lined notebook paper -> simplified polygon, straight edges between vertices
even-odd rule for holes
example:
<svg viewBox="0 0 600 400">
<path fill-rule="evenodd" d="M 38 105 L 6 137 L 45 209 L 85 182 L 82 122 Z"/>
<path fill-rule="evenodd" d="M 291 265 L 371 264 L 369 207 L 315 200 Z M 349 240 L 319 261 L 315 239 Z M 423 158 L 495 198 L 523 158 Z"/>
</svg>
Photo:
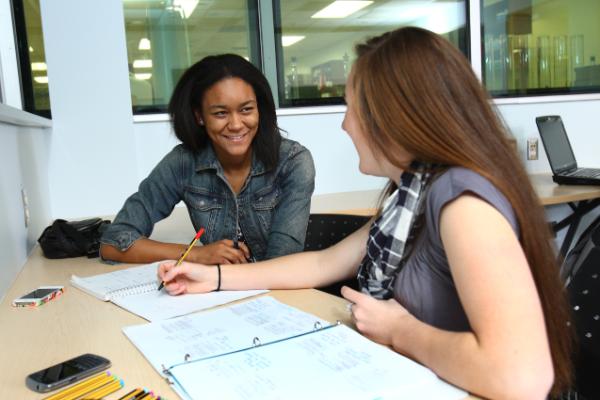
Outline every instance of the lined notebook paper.
<svg viewBox="0 0 600 400">
<path fill-rule="evenodd" d="M 71 276 L 71 284 L 75 287 L 104 301 L 109 301 L 121 307 L 150 321 L 156 321 L 184 315 L 266 292 L 266 290 L 232 291 L 224 291 L 201 294 L 189 294 L 177 296 L 172 296 L 163 291 L 157 290 L 159 284 L 157 274 L 158 262 L 136 267 L 132 267 L 108 273 L 85 277 L 80 277 L 75 275 Z"/>
</svg>

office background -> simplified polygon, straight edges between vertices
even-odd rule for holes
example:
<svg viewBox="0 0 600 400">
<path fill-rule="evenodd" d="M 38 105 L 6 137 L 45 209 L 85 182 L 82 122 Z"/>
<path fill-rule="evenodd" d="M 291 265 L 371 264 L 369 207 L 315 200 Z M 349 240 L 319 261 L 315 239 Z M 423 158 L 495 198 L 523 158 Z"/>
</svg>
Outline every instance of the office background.
<svg viewBox="0 0 600 400">
<path fill-rule="evenodd" d="M 133 118 L 132 104 L 122 0 L 40 0 L 52 115 L 52 121 L 18 110 L 22 107 L 10 1 L 2 0 L 0 4 L 0 83 L 3 95 L 0 107 L 0 257 L 0 298 L 4 294 L 20 270 L 43 228 L 56 218 L 74 219 L 114 214 L 152 168 L 176 143 L 165 118 Z M 315 160 L 317 172 L 315 195 L 380 189 L 384 183 L 382 179 L 364 176 L 357 169 L 357 157 L 350 140 L 340 127 L 344 111 L 343 105 L 279 110 L 279 123 L 289 137 L 300 142 L 310 149 Z M 518 149 L 529 172 L 550 171 L 541 144 L 539 160 L 525 161 L 526 139 L 538 136 L 534 118 L 539 115 L 560 114 L 565 123 L 580 165 L 598 166 L 598 150 L 600 146 L 600 130 L 596 121 L 600 103 L 600 94 L 558 95 L 557 96 L 504 98 L 496 100 L 499 110 L 517 141 Z M 479 1 L 470 1 L 471 25 L 479 26 Z M 550 218 L 567 212 L 566 205 L 548 208 Z"/>
</svg>

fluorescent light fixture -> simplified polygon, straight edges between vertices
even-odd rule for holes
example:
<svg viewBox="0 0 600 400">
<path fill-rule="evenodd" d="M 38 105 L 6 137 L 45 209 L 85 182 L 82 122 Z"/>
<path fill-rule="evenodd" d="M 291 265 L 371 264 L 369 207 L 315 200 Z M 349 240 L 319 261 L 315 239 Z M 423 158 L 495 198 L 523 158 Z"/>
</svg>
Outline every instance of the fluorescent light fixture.
<svg viewBox="0 0 600 400">
<path fill-rule="evenodd" d="M 135 79 L 140 80 L 147 80 L 151 78 L 152 76 L 152 74 L 150 73 L 135 73 L 134 75 Z"/>
<path fill-rule="evenodd" d="M 306 37 L 304 36 L 295 36 L 292 35 L 288 36 L 282 36 L 282 45 L 283 47 L 287 47 L 292 45 L 304 39 Z"/>
<path fill-rule="evenodd" d="M 373 3 L 373 1 L 366 1 L 344 0 L 337 0 L 335 1 L 311 16 L 311 18 L 344 18 Z"/>
<path fill-rule="evenodd" d="M 46 76 L 35 76 L 34 79 L 35 82 L 42 84 L 47 84 L 48 82 L 48 77 Z"/>
<path fill-rule="evenodd" d="M 141 38 L 139 43 L 138 48 L 140 50 L 150 50 L 151 48 L 151 43 L 149 39 L 144 37 L 145 38 Z"/>
<path fill-rule="evenodd" d="M 419 26 L 439 34 L 444 34 L 455 30 L 465 25 L 466 22 L 463 9 L 459 3 L 445 3 L 434 3 L 430 4 L 430 8 L 427 13 L 422 19 L 415 21 L 414 25 Z"/>
<path fill-rule="evenodd" d="M 199 2 L 199 0 L 173 0 L 173 6 L 177 8 L 181 9 L 184 18 L 189 18 L 192 14 L 197 6 Z"/>
<path fill-rule="evenodd" d="M 133 68 L 152 68 L 152 60 L 150 59 L 138 59 L 133 61 Z"/>
<path fill-rule="evenodd" d="M 33 62 L 32 64 L 31 62 L 31 67 L 32 71 L 45 71 L 47 70 L 47 66 L 46 63 L 42 62 Z"/>
</svg>

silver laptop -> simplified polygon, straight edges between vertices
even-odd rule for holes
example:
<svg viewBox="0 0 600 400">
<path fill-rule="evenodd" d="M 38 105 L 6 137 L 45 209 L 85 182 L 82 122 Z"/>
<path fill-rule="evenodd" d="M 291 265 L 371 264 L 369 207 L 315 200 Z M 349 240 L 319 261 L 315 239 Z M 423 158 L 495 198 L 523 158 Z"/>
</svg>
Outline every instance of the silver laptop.
<svg viewBox="0 0 600 400">
<path fill-rule="evenodd" d="M 560 116 L 541 116 L 536 118 L 536 122 L 553 174 L 553 181 L 560 184 L 585 185 L 600 185 L 600 168 L 580 168 L 578 166 L 562 121 Z"/>
</svg>

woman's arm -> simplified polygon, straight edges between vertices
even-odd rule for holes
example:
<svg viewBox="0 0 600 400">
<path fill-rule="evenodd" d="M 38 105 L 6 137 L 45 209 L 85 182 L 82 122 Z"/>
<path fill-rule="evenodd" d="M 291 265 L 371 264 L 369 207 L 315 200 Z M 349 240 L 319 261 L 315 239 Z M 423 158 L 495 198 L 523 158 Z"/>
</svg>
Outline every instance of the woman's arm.
<svg viewBox="0 0 600 400">
<path fill-rule="evenodd" d="M 185 163 L 191 158 L 182 146 L 177 146 L 166 155 L 140 184 L 138 191 L 129 197 L 113 222 L 108 226 L 101 239 L 100 255 L 103 259 L 121 262 L 136 263 L 146 263 L 171 259 L 178 259 L 189 245 L 183 244 L 175 244 L 156 241 L 148 238 L 153 230 L 155 223 L 170 215 L 174 207 L 183 198 L 184 174 L 193 167 Z M 235 249 L 231 240 L 223 240 L 200 247 L 195 247 L 187 257 L 188 261 L 206 263 L 237 263 L 246 262 L 250 255 L 248 249 L 244 244 L 240 244 L 240 249 Z"/>
<path fill-rule="evenodd" d="M 110 245 L 102 244 L 100 250 L 102 258 L 120 262 L 135 263 L 147 263 L 171 259 L 172 260 L 179 259 L 183 253 L 187 250 L 188 245 L 162 242 L 144 238 L 140 238 L 133 243 L 127 250 L 121 251 Z M 244 243 L 238 243 L 239 249 L 234 248 L 233 240 L 221 240 L 207 245 L 199 246 L 194 247 L 186 257 L 187 261 L 198 263 L 209 264 L 217 263 L 221 264 L 238 263 L 246 263 L 250 256 L 250 252 Z"/>
<path fill-rule="evenodd" d="M 493 206 L 473 195 L 463 195 L 447 205 L 442 211 L 440 219 L 441 236 L 461 302 L 469 320 L 473 332 L 452 332 L 440 330 L 419 321 L 395 301 L 379 301 L 346 288 L 342 291 L 348 299 L 356 303 L 352 308 L 358 329 L 375 340 L 392 346 L 398 352 L 406 354 L 427 366 L 441 377 L 473 393 L 489 398 L 516 399 L 544 399 L 550 390 L 553 379 L 552 363 L 540 300 L 526 259 L 518 240 L 508 221 Z"/>
<path fill-rule="evenodd" d="M 322 251 L 298 253 L 257 263 L 244 265 L 221 265 L 221 290 L 274 289 L 285 289 L 308 288 L 327 285 L 356 275 L 357 268 L 365 253 L 369 228 L 367 224 L 335 245 Z M 175 267 L 173 262 L 162 263 L 159 269 L 159 278 L 163 281 L 167 282 L 166 287 L 169 293 L 174 294 L 206 292 L 216 289 L 218 281 L 217 269 L 213 266 L 209 266 L 189 263 L 184 263 L 179 267 Z"/>
<path fill-rule="evenodd" d="M 314 189 L 315 170 L 313 160 L 309 151 L 296 143 L 295 146 L 302 149 L 289 157 L 281 172 L 282 176 L 278 178 L 281 191 L 278 203 L 273 211 L 268 236 L 266 258 L 268 259 L 298 252 L 303 251 L 310 210 L 311 199 Z"/>
</svg>

